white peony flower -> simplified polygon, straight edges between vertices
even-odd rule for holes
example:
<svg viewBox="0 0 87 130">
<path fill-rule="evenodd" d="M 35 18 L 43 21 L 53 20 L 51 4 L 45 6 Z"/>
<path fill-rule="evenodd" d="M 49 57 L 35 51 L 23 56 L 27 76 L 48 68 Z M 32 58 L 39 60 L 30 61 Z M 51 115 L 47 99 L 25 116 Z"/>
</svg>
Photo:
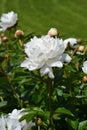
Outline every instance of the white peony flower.
<svg viewBox="0 0 87 130">
<path fill-rule="evenodd" d="M 4 31 L 9 28 L 15 25 L 18 19 L 17 16 L 17 14 L 12 11 L 5 14 L 2 14 L 1 18 L 0 19 L 0 27 L 1 25 L 0 31 Z"/>
<path fill-rule="evenodd" d="M 21 63 L 21 67 L 24 67 L 30 70 L 33 70 L 40 69 L 40 73 L 42 77 L 43 76 L 47 74 L 49 74 L 47 75 L 51 78 L 54 78 L 54 76 L 53 72 L 52 67 L 59 67 L 59 68 L 63 67 L 63 63 L 65 60 L 65 56 L 63 56 L 63 54 L 65 50 L 65 48 L 63 40 L 58 38 L 54 38 L 47 35 L 45 36 L 43 36 L 40 38 L 35 37 L 29 42 L 25 45 L 25 52 L 27 55 L 27 57 L 23 63 Z"/>
<path fill-rule="evenodd" d="M 11 119 L 15 119 L 18 120 L 23 116 L 26 114 L 28 114 L 23 111 L 24 109 L 19 110 L 15 109 L 12 111 L 13 112 L 8 114 Z M 33 127 L 31 126 L 35 126 L 35 122 L 34 124 L 31 120 L 28 124 L 26 121 L 27 120 L 24 120 L 20 122 L 22 130 L 28 130 L 26 129 Z"/>
<path fill-rule="evenodd" d="M 68 43 L 71 48 L 76 48 L 78 46 L 77 43 L 77 39 L 75 38 L 69 38 L 64 40 L 65 46 L 66 49 L 68 45 Z"/>
<path fill-rule="evenodd" d="M 7 115 L 2 115 L 0 118 L 0 130 L 21 130 L 21 126 L 19 121 L 16 119 L 10 119 L 12 118 L 5 116 Z"/>
<path fill-rule="evenodd" d="M 84 61 L 83 64 L 82 69 L 85 74 L 87 74 L 87 61 Z"/>
</svg>

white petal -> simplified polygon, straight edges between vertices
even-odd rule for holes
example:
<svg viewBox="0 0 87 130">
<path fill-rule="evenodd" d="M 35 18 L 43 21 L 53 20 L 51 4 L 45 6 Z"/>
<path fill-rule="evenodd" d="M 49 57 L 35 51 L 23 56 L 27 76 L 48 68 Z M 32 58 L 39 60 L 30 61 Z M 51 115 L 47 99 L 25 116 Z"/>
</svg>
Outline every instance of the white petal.
<svg viewBox="0 0 87 130">
<path fill-rule="evenodd" d="M 26 60 L 23 61 L 20 66 L 23 67 L 28 68 L 29 60 L 27 57 Z"/>
<path fill-rule="evenodd" d="M 40 69 L 40 73 L 42 77 L 43 76 L 47 74 L 49 74 L 47 75 L 51 78 L 54 78 L 54 74 L 53 73 L 52 68 L 48 67 L 49 66 L 44 66 L 44 67 Z"/>
<path fill-rule="evenodd" d="M 85 61 L 84 60 L 82 69 L 85 74 L 87 74 L 87 61 Z"/>
<path fill-rule="evenodd" d="M 53 71 L 52 70 L 50 71 L 49 72 L 48 74 L 49 78 L 53 79 L 54 77 Z"/>
<path fill-rule="evenodd" d="M 21 130 L 21 126 L 18 120 L 16 119 L 12 119 L 8 118 L 7 122 L 8 130 Z"/>
<path fill-rule="evenodd" d="M 61 58 L 61 61 L 64 62 L 70 62 L 71 60 L 71 58 L 68 54 L 64 53 Z"/>
<path fill-rule="evenodd" d="M 77 39 L 75 38 L 69 38 L 64 40 L 65 46 L 66 48 L 67 46 L 68 42 L 71 48 L 76 48 L 77 46 Z"/>
<path fill-rule="evenodd" d="M 58 59 L 51 59 L 53 60 L 48 60 L 47 63 L 48 66 L 51 67 L 57 67 L 62 68 L 63 67 L 63 63 L 60 61 L 55 61 Z"/>
<path fill-rule="evenodd" d="M 87 61 L 84 61 L 83 64 L 83 66 L 87 67 Z"/>
<path fill-rule="evenodd" d="M 40 73 L 42 77 L 43 76 L 47 74 L 48 72 L 49 74 L 50 69 L 48 68 L 50 67 L 44 66 L 40 69 Z"/>
<path fill-rule="evenodd" d="M 6 125 L 8 129 L 9 130 L 21 130 L 21 126 L 20 122 L 16 119 L 12 119 L 6 115 L 3 116 L 3 114 L 0 119 L 0 130 L 6 130 Z"/>
<path fill-rule="evenodd" d="M 64 45 L 65 49 L 66 49 L 68 45 L 68 41 L 66 40 L 64 40 Z"/>
<path fill-rule="evenodd" d="M 84 55 L 86 53 L 78 51 L 75 53 L 79 55 Z"/>
<path fill-rule="evenodd" d="M 82 67 L 83 72 L 86 74 L 87 74 L 87 68 L 86 67 Z"/>
</svg>

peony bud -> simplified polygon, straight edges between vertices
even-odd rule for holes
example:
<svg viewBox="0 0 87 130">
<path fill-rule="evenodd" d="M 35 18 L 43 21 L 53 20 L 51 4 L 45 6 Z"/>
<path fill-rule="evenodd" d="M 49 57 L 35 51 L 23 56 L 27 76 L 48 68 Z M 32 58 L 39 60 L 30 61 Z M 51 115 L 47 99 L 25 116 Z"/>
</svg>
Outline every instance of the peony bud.
<svg viewBox="0 0 87 130">
<path fill-rule="evenodd" d="M 18 38 L 24 35 L 24 32 L 21 30 L 17 30 L 15 33 L 15 37 Z"/>
<path fill-rule="evenodd" d="M 82 41 L 82 39 L 77 39 L 77 43 L 81 43 Z"/>
<path fill-rule="evenodd" d="M 86 82 L 87 82 L 87 78 L 86 74 L 83 78 L 83 81 Z"/>
<path fill-rule="evenodd" d="M 48 31 L 48 35 L 52 37 L 52 36 L 56 36 L 60 34 L 59 33 L 57 29 L 56 28 L 52 28 Z"/>
<path fill-rule="evenodd" d="M 78 51 L 83 52 L 85 49 L 86 48 L 82 45 L 78 47 L 77 50 Z"/>
<path fill-rule="evenodd" d="M 3 32 L 1 35 L 1 37 L 2 39 L 5 35 Z"/>
<path fill-rule="evenodd" d="M 2 39 L 3 42 L 7 42 L 8 40 L 7 36 L 3 36 Z"/>
<path fill-rule="evenodd" d="M 4 54 L 6 55 L 4 56 L 7 61 L 9 59 L 9 55 L 8 54 Z"/>
<path fill-rule="evenodd" d="M 41 118 L 37 118 L 36 123 L 39 127 L 40 126 L 42 125 L 42 121 Z"/>
</svg>

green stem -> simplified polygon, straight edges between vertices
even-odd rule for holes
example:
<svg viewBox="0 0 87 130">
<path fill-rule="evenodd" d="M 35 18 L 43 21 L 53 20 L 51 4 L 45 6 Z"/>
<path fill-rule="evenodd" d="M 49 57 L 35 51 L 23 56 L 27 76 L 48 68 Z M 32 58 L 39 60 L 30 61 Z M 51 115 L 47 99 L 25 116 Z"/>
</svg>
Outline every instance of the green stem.
<svg viewBox="0 0 87 130">
<path fill-rule="evenodd" d="M 11 79 L 6 73 L 6 76 L 10 85 L 12 92 L 13 90 L 14 95 L 17 100 L 20 107 L 22 108 L 22 103 L 20 99 L 18 94 L 16 92 L 13 85 L 12 84 Z"/>
<path fill-rule="evenodd" d="M 71 55 L 71 59 L 73 57 L 77 50 L 77 49 L 76 47 Z"/>
<path fill-rule="evenodd" d="M 19 43 L 21 48 L 23 48 L 24 44 L 23 45 L 23 40 L 19 39 Z"/>
<path fill-rule="evenodd" d="M 13 93 L 18 102 L 20 107 L 22 108 L 22 103 L 17 93 L 16 92 L 12 83 L 12 80 L 10 76 L 5 72 L 4 71 L 0 63 L 0 71 L 7 79 Z"/>
<path fill-rule="evenodd" d="M 49 77 L 48 82 L 48 92 L 49 96 L 48 94 L 49 101 L 48 99 L 49 103 L 50 118 L 49 117 L 50 126 L 51 130 L 55 129 L 54 128 L 54 125 L 52 117 L 53 110 L 52 107 L 52 96 L 53 86 L 52 81 Z"/>
</svg>

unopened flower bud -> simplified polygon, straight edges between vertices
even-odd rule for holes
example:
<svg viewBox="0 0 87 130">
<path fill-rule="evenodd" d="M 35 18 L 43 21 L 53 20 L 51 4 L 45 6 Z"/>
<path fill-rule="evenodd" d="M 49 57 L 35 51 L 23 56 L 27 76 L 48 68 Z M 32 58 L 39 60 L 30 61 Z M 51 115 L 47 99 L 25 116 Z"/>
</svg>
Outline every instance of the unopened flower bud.
<svg viewBox="0 0 87 130">
<path fill-rule="evenodd" d="M 17 30 L 15 33 L 15 37 L 18 38 L 24 35 L 24 32 L 21 30 Z"/>
<path fill-rule="evenodd" d="M 82 41 L 82 39 L 77 39 L 77 43 L 81 43 Z"/>
<path fill-rule="evenodd" d="M 3 36 L 2 39 L 3 42 L 7 42 L 8 40 L 7 36 Z"/>
<path fill-rule="evenodd" d="M 9 55 L 8 54 L 4 54 L 6 55 L 4 56 L 7 61 L 9 59 Z"/>
<path fill-rule="evenodd" d="M 48 31 L 48 35 L 52 37 L 52 36 L 56 36 L 60 34 L 59 33 L 57 29 L 56 28 L 52 28 Z"/>
<path fill-rule="evenodd" d="M 86 82 L 87 82 L 87 78 L 86 74 L 83 78 L 83 81 Z"/>
<path fill-rule="evenodd" d="M 84 52 L 85 48 L 86 47 L 82 45 L 78 47 L 77 50 L 77 51 Z"/>
<path fill-rule="evenodd" d="M 5 35 L 3 32 L 1 35 L 1 37 L 2 39 Z"/>
<path fill-rule="evenodd" d="M 41 118 L 37 118 L 36 123 L 39 127 L 40 126 L 42 125 L 42 121 Z"/>
</svg>

